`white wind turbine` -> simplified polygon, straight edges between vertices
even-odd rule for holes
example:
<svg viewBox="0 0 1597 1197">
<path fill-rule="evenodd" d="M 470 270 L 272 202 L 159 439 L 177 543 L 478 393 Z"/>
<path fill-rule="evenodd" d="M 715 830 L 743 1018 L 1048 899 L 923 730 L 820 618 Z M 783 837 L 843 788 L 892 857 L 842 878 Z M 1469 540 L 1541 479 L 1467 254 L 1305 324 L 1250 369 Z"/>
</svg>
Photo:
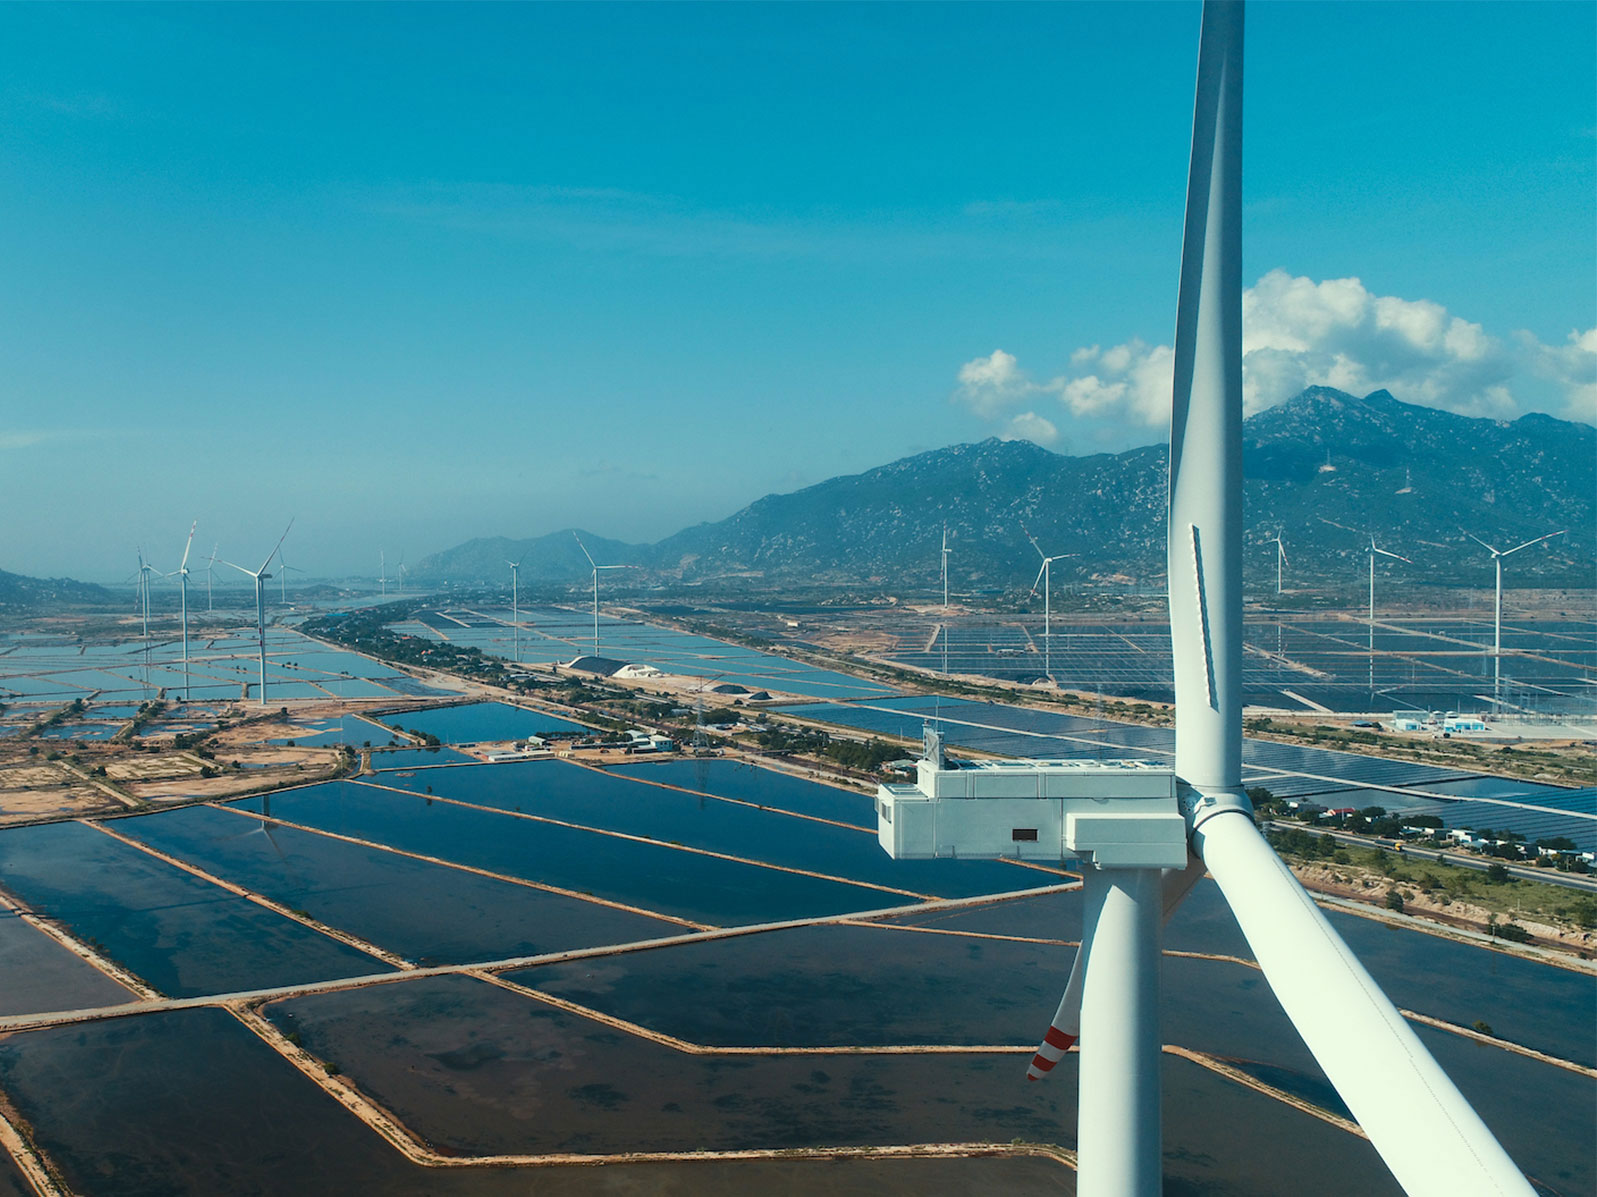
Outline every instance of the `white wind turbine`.
<svg viewBox="0 0 1597 1197">
<path fill-rule="evenodd" d="M 404 561 L 405 552 L 402 550 L 397 568 L 397 585 L 396 594 L 402 595 L 406 572 Z"/>
<path fill-rule="evenodd" d="M 1022 524 L 1024 534 L 1039 554 L 1042 562 L 1030 593 L 1035 596 L 1038 583 L 1042 583 L 1044 589 L 1045 605 L 1045 629 L 1044 633 L 1045 675 L 1052 681 L 1051 662 L 1051 565 L 1054 561 L 1074 557 L 1079 554 L 1071 553 L 1050 556 L 1044 553 L 1037 541 Z"/>
<path fill-rule="evenodd" d="M 1500 707 L 1500 673 L 1503 558 L 1536 544 L 1566 534 L 1566 529 L 1524 542 L 1508 550 L 1500 550 L 1470 533 L 1465 534 L 1492 553 L 1495 569 L 1494 638 L 1493 648 L 1494 676 L 1493 699 L 1494 710 Z"/>
<path fill-rule="evenodd" d="M 190 699 L 190 676 L 188 646 L 187 603 L 186 598 L 187 582 L 189 574 L 187 564 L 197 523 L 197 520 L 192 523 L 179 569 L 165 577 L 177 576 L 180 582 L 182 635 L 182 657 L 185 682 L 183 696 L 185 703 Z"/>
<path fill-rule="evenodd" d="M 1032 1076 L 1044 1074 L 1081 1034 L 1078 1193 L 1085 1197 L 1151 1197 L 1161 1191 L 1159 973 L 1162 920 L 1207 869 L 1217 883 L 1282 1008 L 1399 1183 L 1408 1194 L 1530 1194 L 1532 1188 L 1257 829 L 1242 781 L 1241 149 L 1243 5 L 1235 0 L 1205 0 L 1176 330 L 1167 541 L 1170 613 L 1177 715 L 1175 774 L 1190 850 L 1186 869 L 1088 867 L 1082 944 L 1058 1014 L 1033 1063 Z"/>
<path fill-rule="evenodd" d="M 271 575 L 266 572 L 273 558 L 277 553 L 292 526 L 292 518 L 279 541 L 268 554 L 258 570 L 252 571 L 247 568 L 225 560 L 221 563 L 253 577 L 255 584 L 258 628 L 260 680 L 259 685 L 259 702 L 263 707 L 266 703 L 266 653 L 264 615 L 264 583 Z"/>
<path fill-rule="evenodd" d="M 608 565 L 600 565 L 596 563 L 575 531 L 573 535 L 592 568 L 594 636 L 593 656 L 600 656 L 598 571 L 630 568 L 630 566 L 618 564 Z"/>
<path fill-rule="evenodd" d="M 150 574 L 159 572 L 143 557 L 142 546 L 138 547 L 138 555 L 139 599 L 141 608 L 144 682 L 147 690 L 149 683 L 149 655 L 150 649 L 149 632 L 150 596 Z"/>
<path fill-rule="evenodd" d="M 1373 695 L 1375 616 L 1375 559 L 1378 554 L 1411 564 L 1411 560 L 1398 554 L 1377 547 L 1372 533 L 1369 545 L 1369 612 L 1368 616 L 1369 638 L 1369 688 Z"/>
<path fill-rule="evenodd" d="M 382 597 L 386 597 L 386 561 L 385 550 L 380 549 L 380 568 L 378 580 L 380 584 L 380 593 Z"/>
<path fill-rule="evenodd" d="M 296 567 L 288 566 L 281 548 L 279 548 L 277 556 L 279 562 L 280 598 L 280 603 L 286 606 L 286 573 L 290 571 L 301 573 L 308 572 Z"/>
<path fill-rule="evenodd" d="M 525 555 L 515 561 L 506 560 L 512 571 L 513 595 L 514 661 L 519 662 L 519 566 Z"/>
<path fill-rule="evenodd" d="M 206 572 L 207 578 L 207 609 L 209 614 L 213 609 L 212 598 L 212 591 L 214 567 L 220 545 L 213 545 L 213 550 L 207 562 Z"/>
<path fill-rule="evenodd" d="M 1277 560 L 1277 593 L 1279 597 L 1282 593 L 1282 567 L 1288 563 L 1284 548 L 1282 537 L 1278 532 L 1277 538 L 1272 538 L 1278 549 Z"/>
<path fill-rule="evenodd" d="M 948 531 L 946 522 L 944 522 L 942 532 L 941 563 L 942 588 L 943 592 L 943 610 L 947 611 L 949 604 L 948 561 L 950 550 L 948 546 Z"/>
</svg>

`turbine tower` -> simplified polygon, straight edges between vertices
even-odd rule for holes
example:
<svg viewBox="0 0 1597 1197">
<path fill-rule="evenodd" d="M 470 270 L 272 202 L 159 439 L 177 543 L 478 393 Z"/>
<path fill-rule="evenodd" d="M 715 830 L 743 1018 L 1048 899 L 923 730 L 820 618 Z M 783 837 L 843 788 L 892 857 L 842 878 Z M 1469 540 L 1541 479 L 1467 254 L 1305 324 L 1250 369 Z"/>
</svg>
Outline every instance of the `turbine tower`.
<svg viewBox="0 0 1597 1197">
<path fill-rule="evenodd" d="M 179 570 L 165 576 L 177 576 L 180 582 L 182 635 L 182 658 L 185 683 L 182 697 L 186 703 L 190 697 L 190 675 L 188 645 L 187 605 L 186 594 L 189 572 L 187 564 L 197 524 L 197 520 L 192 523 Z"/>
<path fill-rule="evenodd" d="M 1500 550 L 1471 534 L 1466 534 L 1491 553 L 1495 566 L 1495 584 L 1493 662 L 1493 700 L 1494 712 L 1500 708 L 1501 701 L 1500 694 L 1501 617 L 1502 609 L 1503 558 L 1531 546 L 1565 534 L 1566 529 L 1524 542 L 1508 550 Z"/>
<path fill-rule="evenodd" d="M 943 608 L 946 614 L 949 604 L 948 559 L 950 551 L 948 545 L 948 530 L 946 520 L 943 525 L 941 555 L 941 567 L 943 598 Z"/>
<path fill-rule="evenodd" d="M 1044 859 L 1067 849 L 1087 862 L 1081 943 L 1063 1001 L 1028 1075 L 1043 1076 L 1080 1035 L 1077 1189 L 1080 1197 L 1156 1197 L 1161 1192 L 1159 983 L 1162 921 L 1207 870 L 1219 887 L 1279 1003 L 1401 1187 L 1410 1195 L 1509 1194 L 1531 1197 L 1532 1188 L 1258 830 L 1242 781 L 1242 582 L 1241 159 L 1243 4 L 1238 0 L 1206 0 L 1203 13 L 1175 339 L 1167 530 L 1168 585 L 1177 720 L 1173 775 L 1152 765 L 1117 767 L 1117 790 L 1107 792 L 1085 762 L 1041 763 L 1063 796 L 1031 799 L 980 797 L 980 763 L 953 771 L 968 786 L 943 794 L 940 734 L 929 732 L 915 787 L 884 784 L 878 789 L 879 837 L 897 857 L 948 855 Z M 998 780 L 1003 794 L 1014 794 L 1009 771 Z M 1071 774 L 1093 783 L 1071 793 Z"/>
<path fill-rule="evenodd" d="M 1375 559 L 1377 554 L 1412 564 L 1410 559 L 1377 547 L 1373 534 L 1370 534 L 1369 553 L 1369 687 L 1372 697 L 1374 692 L 1374 661 L 1375 609 Z"/>
<path fill-rule="evenodd" d="M 259 569 L 253 571 L 224 559 L 222 563 L 238 570 L 254 579 L 255 587 L 258 626 L 260 679 L 259 686 L 259 703 L 264 707 L 266 703 L 266 654 L 264 612 L 264 583 L 271 575 L 266 572 L 272 560 L 276 555 L 293 524 L 292 518 L 279 541 L 267 555 Z"/>
<path fill-rule="evenodd" d="M 1272 539 L 1278 548 L 1277 561 L 1277 591 L 1278 597 L 1283 593 L 1282 586 L 1282 568 L 1287 561 L 1281 534 L 1278 533 L 1277 537 Z"/>
<path fill-rule="evenodd" d="M 600 565 L 596 563 L 576 532 L 573 530 L 573 535 L 592 568 L 594 637 L 593 655 L 597 658 L 600 654 L 598 579 L 599 571 L 630 568 L 630 566 L 620 564 Z"/>
<path fill-rule="evenodd" d="M 1036 540 L 1022 524 L 1023 531 L 1038 553 L 1041 560 L 1039 571 L 1030 593 L 1035 596 L 1038 583 L 1042 583 L 1044 589 L 1045 605 L 1045 629 L 1044 633 L 1045 675 L 1052 681 L 1051 662 L 1051 565 L 1053 561 L 1078 556 L 1074 553 L 1049 556 L 1045 554 Z"/>
<path fill-rule="evenodd" d="M 525 555 L 516 561 L 506 561 L 512 570 L 513 596 L 514 660 L 519 663 L 519 566 Z"/>
</svg>

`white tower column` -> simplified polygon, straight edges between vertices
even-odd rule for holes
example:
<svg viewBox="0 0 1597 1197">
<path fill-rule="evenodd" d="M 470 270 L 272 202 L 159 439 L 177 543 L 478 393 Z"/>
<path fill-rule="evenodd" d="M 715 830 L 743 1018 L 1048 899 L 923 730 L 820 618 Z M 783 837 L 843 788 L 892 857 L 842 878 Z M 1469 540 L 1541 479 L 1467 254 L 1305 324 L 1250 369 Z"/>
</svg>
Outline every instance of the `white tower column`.
<svg viewBox="0 0 1597 1197">
<path fill-rule="evenodd" d="M 1162 875 L 1159 869 L 1086 868 L 1084 928 L 1091 928 L 1092 951 L 1087 958 L 1082 994 L 1079 1084 L 1077 1194 L 1081 1197 L 1158 1197 L 1162 1189 L 1159 995 L 1163 912 Z"/>
</svg>

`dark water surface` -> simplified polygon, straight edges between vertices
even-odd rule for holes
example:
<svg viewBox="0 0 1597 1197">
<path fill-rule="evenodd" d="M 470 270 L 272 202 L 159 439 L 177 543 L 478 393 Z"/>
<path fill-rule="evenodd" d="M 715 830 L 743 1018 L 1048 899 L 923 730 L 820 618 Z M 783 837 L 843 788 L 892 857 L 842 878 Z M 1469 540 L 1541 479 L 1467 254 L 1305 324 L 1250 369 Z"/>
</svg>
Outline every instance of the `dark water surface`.
<svg viewBox="0 0 1597 1197">
<path fill-rule="evenodd" d="M 886 927 L 825 925 L 708 941 L 596 959 L 533 967 L 510 975 L 520 983 L 693 1042 L 719 1046 L 789 1046 L 927 1044 L 1025 1044 L 1041 1038 L 1056 1007 L 1074 950 L 1057 946 L 919 933 Z M 1021 1076 L 1027 1061 L 1016 1059 Z"/>
<path fill-rule="evenodd" d="M 554 732 L 588 734 L 590 730 L 582 725 L 557 716 L 504 703 L 484 702 L 380 716 L 382 721 L 394 727 L 417 731 L 436 736 L 446 744 L 507 741 Z"/>
<path fill-rule="evenodd" d="M 822 1144 L 1028 1139 L 1069 1144 L 1074 1141 L 1074 1061 L 1051 1083 L 1032 1085 L 1023 1080 L 1023 1055 L 702 1057 L 680 1053 L 466 978 L 439 978 L 277 1003 L 268 1010 L 278 1025 L 298 1031 L 309 1051 L 330 1060 L 430 1141 L 463 1151 L 700 1147 L 782 1147 Z M 1167 1192 L 1265 1194 L 1395 1193 L 1368 1143 L 1214 1076 L 1182 1060 L 1165 1059 Z"/>
<path fill-rule="evenodd" d="M 0 831 L 0 884 L 33 908 L 53 917 L 168 996 L 197 996 L 388 971 L 380 961 L 156 859 L 75 821 Z"/>
<path fill-rule="evenodd" d="M 117 829 L 176 857 L 420 964 L 463 963 L 649 939 L 682 932 L 682 925 L 428 863 L 387 852 L 204 807 L 191 808 L 119 821 Z"/>
<path fill-rule="evenodd" d="M 883 908 L 906 901 L 894 894 L 630 840 L 523 819 L 353 783 L 333 782 L 282 793 L 272 799 L 273 813 L 291 821 L 509 875 L 536 880 L 645 909 L 712 924 L 743 924 Z M 259 799 L 237 804 L 258 811 Z"/>
<path fill-rule="evenodd" d="M 134 994 L 12 912 L 0 910 L 0 1015 L 9 1015 L 101 1007 L 136 999 Z"/>
<path fill-rule="evenodd" d="M 875 832 L 877 824 L 873 797 L 735 760 L 678 758 L 610 767 L 611 773 L 669 785 L 847 823 Z"/>
<path fill-rule="evenodd" d="M 552 759 L 499 765 L 440 769 L 385 783 L 504 810 L 532 814 L 752 859 L 936 897 L 960 897 L 1038 887 L 1051 882 L 1049 875 L 1001 862 L 895 861 L 882 850 L 873 829 L 869 832 L 642 783 L 630 777 Z"/>
</svg>

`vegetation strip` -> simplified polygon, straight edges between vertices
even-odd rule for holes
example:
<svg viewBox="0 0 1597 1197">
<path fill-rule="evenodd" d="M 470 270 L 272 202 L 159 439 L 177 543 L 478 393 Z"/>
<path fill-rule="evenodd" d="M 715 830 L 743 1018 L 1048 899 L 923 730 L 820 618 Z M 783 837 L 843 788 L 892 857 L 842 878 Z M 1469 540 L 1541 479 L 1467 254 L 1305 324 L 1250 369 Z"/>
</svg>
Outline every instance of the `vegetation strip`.
<svg viewBox="0 0 1597 1197">
<path fill-rule="evenodd" d="M 78 820 L 126 845 L 301 925 L 345 944 L 396 968 L 407 968 L 413 963 L 352 934 L 327 925 L 247 888 L 219 877 L 197 866 L 122 834 L 92 820 Z"/>
<path fill-rule="evenodd" d="M 274 815 L 270 822 L 296 831 L 385 852 L 410 859 L 552 894 L 652 918 L 699 930 L 711 930 L 714 926 L 572 890 L 414 852 L 373 841 L 327 830 L 285 819 Z M 260 819 L 261 815 L 229 805 L 213 804 L 213 808 L 245 818 Z"/>
<path fill-rule="evenodd" d="M 918 893 L 914 891 L 788 866 L 778 865 L 750 858 L 650 838 L 613 830 L 601 829 L 550 817 L 502 809 L 438 795 L 419 795 L 412 791 L 364 780 L 354 780 L 353 784 L 384 790 L 414 798 L 419 797 L 489 813 L 548 824 L 610 837 L 792 874 L 865 888 L 925 901 L 935 900 L 937 896 Z"/>
</svg>

